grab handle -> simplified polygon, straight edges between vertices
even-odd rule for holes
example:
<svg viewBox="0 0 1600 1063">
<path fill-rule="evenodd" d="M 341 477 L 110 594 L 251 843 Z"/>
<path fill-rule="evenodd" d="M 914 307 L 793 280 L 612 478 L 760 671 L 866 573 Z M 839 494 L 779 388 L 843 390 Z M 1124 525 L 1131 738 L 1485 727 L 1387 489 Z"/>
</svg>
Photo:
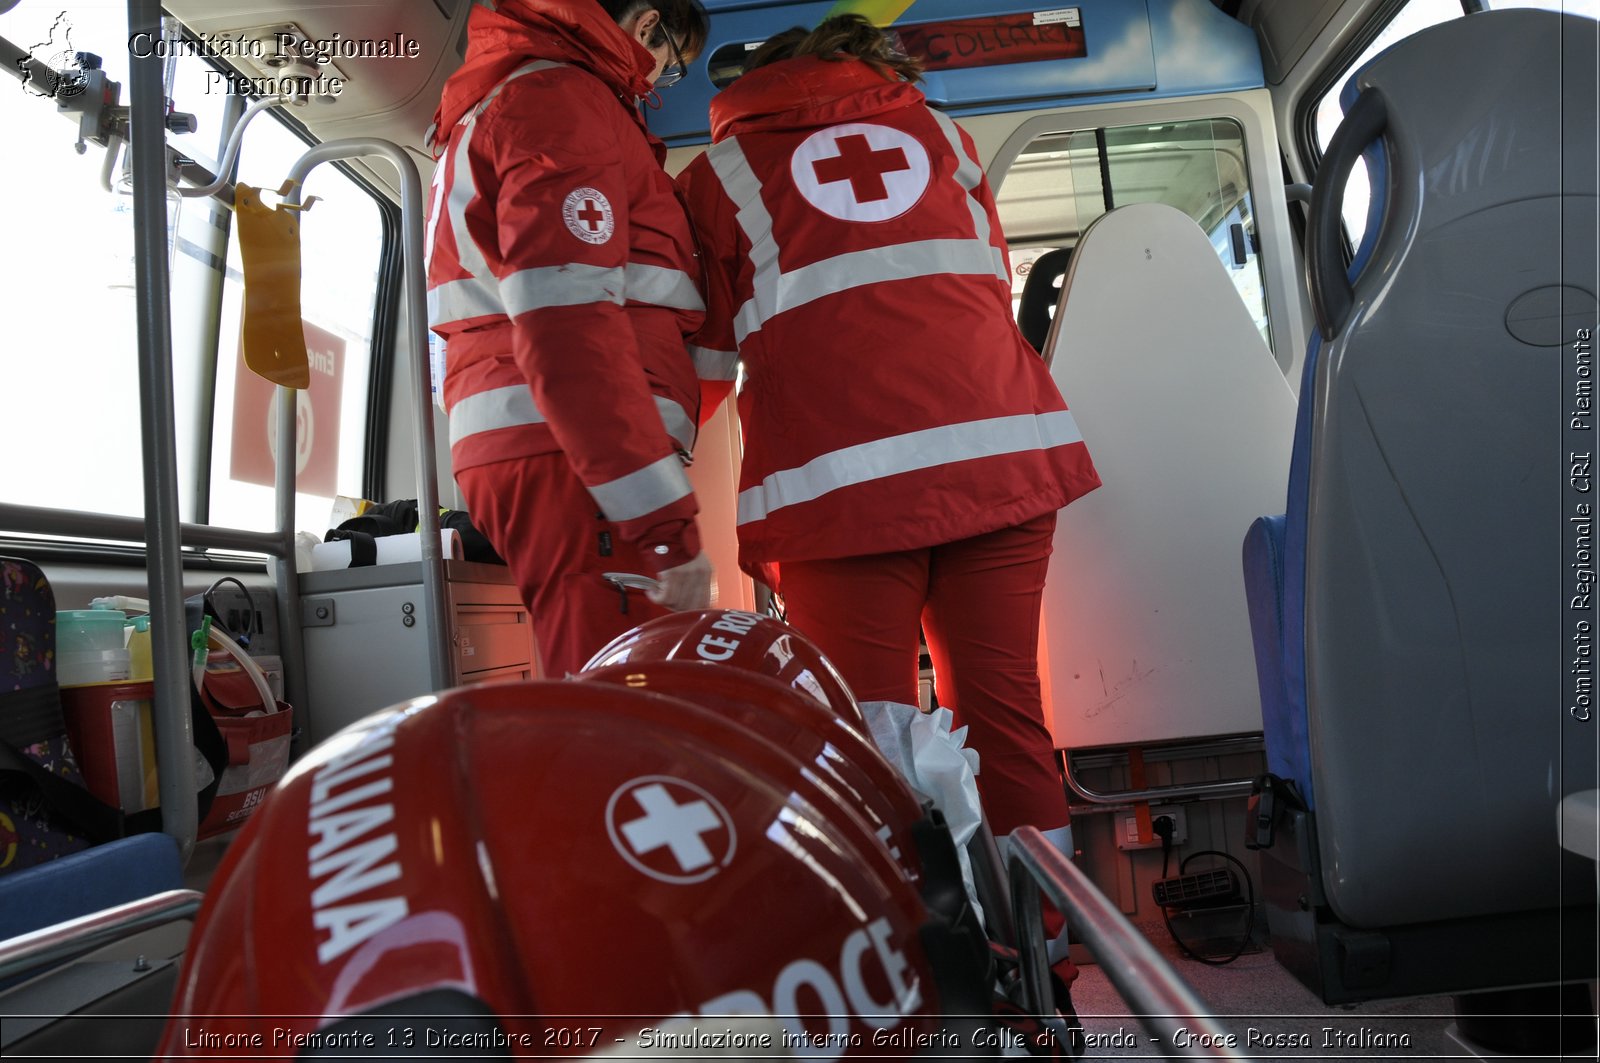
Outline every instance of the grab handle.
<svg viewBox="0 0 1600 1063">
<path fill-rule="evenodd" d="M 1319 331 L 1324 341 L 1332 341 L 1347 320 L 1354 303 L 1354 293 L 1341 252 L 1340 235 L 1341 209 L 1348 178 L 1368 146 L 1382 135 L 1387 127 L 1387 108 L 1381 93 L 1374 87 L 1363 90 L 1332 137 L 1313 186 L 1307 241 L 1307 263 L 1309 290 Z"/>
</svg>

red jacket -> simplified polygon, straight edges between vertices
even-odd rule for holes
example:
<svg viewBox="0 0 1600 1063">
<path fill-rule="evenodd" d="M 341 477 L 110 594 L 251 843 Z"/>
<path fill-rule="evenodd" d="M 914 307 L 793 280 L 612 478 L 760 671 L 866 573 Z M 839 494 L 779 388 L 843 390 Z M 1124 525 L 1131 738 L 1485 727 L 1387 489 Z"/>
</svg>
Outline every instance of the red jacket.
<svg viewBox="0 0 1600 1063">
<path fill-rule="evenodd" d="M 646 129 L 633 101 L 649 93 L 652 58 L 589 0 L 503 0 L 495 9 L 473 8 L 465 64 L 447 82 L 435 121 L 436 166 L 427 225 L 429 324 L 447 343 L 445 390 L 454 467 L 460 469 L 561 450 L 607 516 L 628 538 L 665 553 L 646 552 L 662 569 L 682 563 L 698 553 L 694 498 L 679 457 L 693 446 L 699 387 L 683 340 L 703 319 L 690 227 L 671 181 L 660 166 L 665 149 Z"/>
<path fill-rule="evenodd" d="M 1061 507 L 1100 484 L 1080 435 L 1043 362 L 1022 339 L 1012 318 L 1007 253 L 993 201 L 969 137 L 947 118 L 929 109 L 915 86 L 882 76 L 861 62 L 801 58 L 751 71 L 712 100 L 712 147 L 680 175 L 707 261 L 709 313 L 696 353 L 711 406 L 729 390 L 737 361 L 745 367 L 739 401 L 745 444 L 738 515 L 742 566 L 773 582 L 773 563 L 855 556 L 938 545 L 1010 526 Z"/>
</svg>

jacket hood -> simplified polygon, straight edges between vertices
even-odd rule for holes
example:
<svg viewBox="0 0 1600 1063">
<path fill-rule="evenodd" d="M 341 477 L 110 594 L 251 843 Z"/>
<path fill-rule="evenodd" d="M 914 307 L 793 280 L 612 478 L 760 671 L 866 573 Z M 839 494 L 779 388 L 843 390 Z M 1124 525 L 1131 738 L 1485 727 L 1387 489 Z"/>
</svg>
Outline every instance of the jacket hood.
<svg viewBox="0 0 1600 1063">
<path fill-rule="evenodd" d="M 469 15 L 468 46 L 464 64 L 446 81 L 430 138 L 441 143 L 448 138 L 449 130 L 500 81 L 524 62 L 541 59 L 570 63 L 592 72 L 626 101 L 646 96 L 653 90 L 648 77 L 655 64 L 652 55 L 608 17 L 595 0 L 501 0 L 494 9 L 476 4 Z"/>
<path fill-rule="evenodd" d="M 878 72 L 862 61 L 805 56 L 772 64 L 746 74 L 712 98 L 710 106 L 712 139 L 714 143 L 743 132 L 827 126 L 843 121 L 863 118 L 925 102 L 922 92 L 914 85 Z"/>
</svg>

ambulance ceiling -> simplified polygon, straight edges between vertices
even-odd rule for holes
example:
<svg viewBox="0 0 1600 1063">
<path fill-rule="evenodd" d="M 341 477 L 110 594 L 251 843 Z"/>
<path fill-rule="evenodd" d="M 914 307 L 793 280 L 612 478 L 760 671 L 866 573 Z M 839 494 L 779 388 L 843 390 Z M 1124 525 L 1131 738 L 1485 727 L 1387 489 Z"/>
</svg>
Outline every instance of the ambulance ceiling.
<svg viewBox="0 0 1600 1063">
<path fill-rule="evenodd" d="M 291 114 L 317 138 L 325 140 L 357 135 L 389 139 L 411 149 L 426 183 L 433 164 L 422 143 L 447 76 L 461 63 L 466 21 L 473 0 L 402 0 L 326 3 L 297 0 L 273 4 L 252 0 L 166 0 L 166 8 L 195 34 L 211 40 L 236 39 L 242 34 L 270 40 L 273 32 L 284 27 L 311 41 L 391 41 L 396 48 L 415 51 L 401 58 L 334 56 L 333 69 L 344 82 L 338 97 L 317 97 L 294 107 Z M 816 19 L 833 5 L 817 0 L 767 4 L 755 0 L 702 0 L 709 11 L 734 19 L 741 10 L 746 18 L 757 8 L 776 26 Z M 984 10 L 984 5 L 953 0 L 893 0 L 894 5 L 942 16 L 957 9 Z M 388 164 L 375 160 L 359 166 L 398 200 L 399 179 Z M 238 59 L 228 61 L 244 75 L 253 78 L 282 73 Z M 1270 0 L 1257 4 L 1257 18 Z M 1105 0 L 1086 0 L 1092 6 Z"/>
<path fill-rule="evenodd" d="M 390 42 L 405 53 L 415 41 L 415 54 L 395 58 L 334 56 L 332 63 L 344 83 L 338 98 L 318 97 L 292 108 L 292 115 L 321 141 L 350 136 L 369 136 L 392 140 L 412 150 L 426 184 L 433 164 L 422 143 L 447 77 L 462 61 L 466 18 L 471 0 L 393 0 L 377 3 L 323 3 L 301 0 L 272 4 L 251 0 L 165 0 L 166 10 L 202 39 L 237 39 L 241 33 L 269 39 L 274 28 L 292 26 L 292 33 L 312 41 Z M 400 182 L 392 167 L 380 160 L 362 168 L 398 201 Z M 278 71 L 257 68 L 237 58 L 230 63 L 248 77 L 270 76 Z"/>
</svg>

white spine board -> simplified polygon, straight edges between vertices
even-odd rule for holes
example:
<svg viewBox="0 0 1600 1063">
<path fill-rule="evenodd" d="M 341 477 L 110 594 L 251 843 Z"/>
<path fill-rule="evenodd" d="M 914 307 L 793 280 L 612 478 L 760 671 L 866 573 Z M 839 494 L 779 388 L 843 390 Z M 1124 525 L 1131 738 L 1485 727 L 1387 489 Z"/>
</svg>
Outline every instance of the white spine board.
<svg viewBox="0 0 1600 1063">
<path fill-rule="evenodd" d="M 1046 349 L 1052 356 L 1052 372 L 1083 434 L 1104 485 L 1060 513 L 1045 595 L 1041 664 L 1050 684 L 1047 714 L 1058 748 L 1143 744 L 1262 730 L 1262 720 L 1241 566 L 1241 544 L 1252 519 L 1283 511 L 1295 415 L 1293 396 L 1209 241 L 1195 222 L 1173 207 L 1142 203 L 1114 210 L 1097 220 L 1079 241 Z"/>
</svg>

